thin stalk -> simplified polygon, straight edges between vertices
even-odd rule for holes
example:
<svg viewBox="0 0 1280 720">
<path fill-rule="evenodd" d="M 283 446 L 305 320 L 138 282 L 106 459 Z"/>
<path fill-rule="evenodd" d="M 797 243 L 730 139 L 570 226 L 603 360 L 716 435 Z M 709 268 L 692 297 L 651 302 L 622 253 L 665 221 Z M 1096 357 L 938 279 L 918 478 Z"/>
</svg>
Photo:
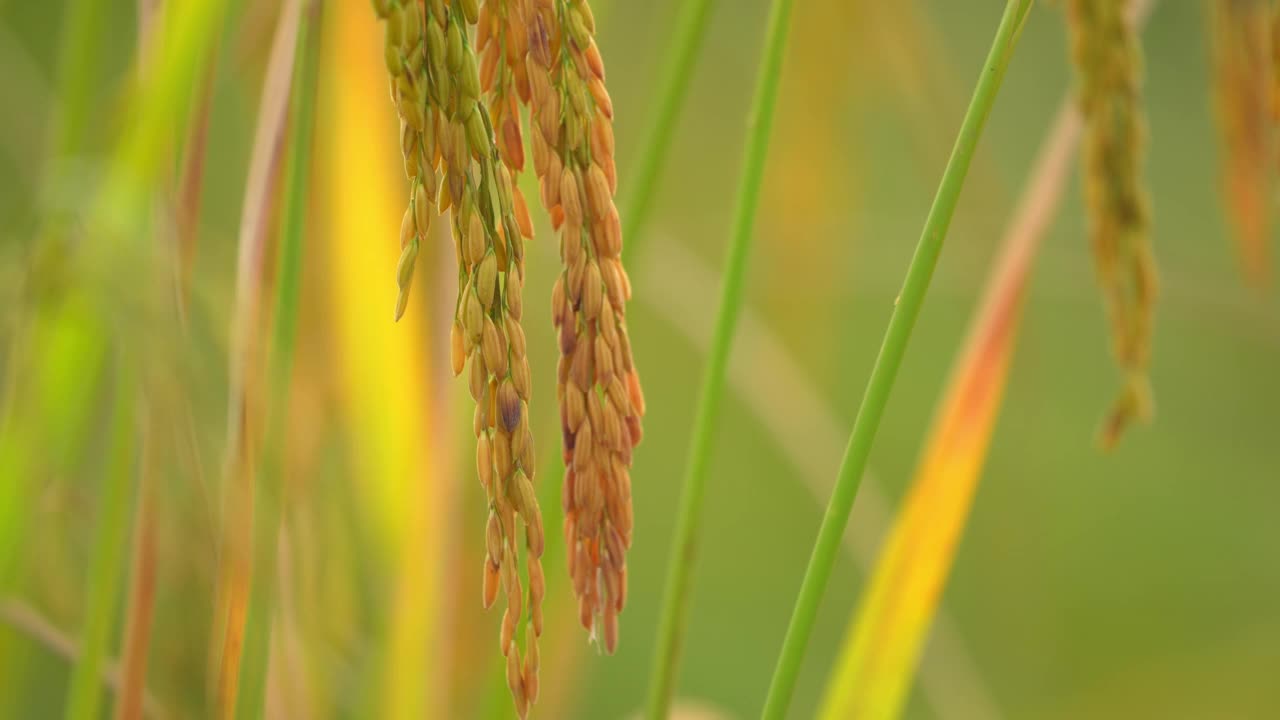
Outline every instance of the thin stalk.
<svg viewBox="0 0 1280 720">
<path fill-rule="evenodd" d="M 647 220 L 656 181 L 664 166 L 676 120 L 682 107 L 693 72 L 695 60 L 704 38 L 713 0 L 689 0 L 680 4 L 680 12 L 677 18 L 673 42 L 668 49 L 663 68 L 656 109 L 639 148 L 638 165 L 625 184 L 629 190 L 623 202 L 622 236 L 630 241 L 623 247 L 624 263 L 632 256 L 638 235 Z"/>
<path fill-rule="evenodd" d="M 702 383 L 692 441 L 676 525 L 676 534 L 670 557 L 658 641 L 652 667 L 648 714 L 650 720 L 660 720 L 668 714 L 687 617 L 689 585 L 696 554 L 696 543 L 712 445 L 724 390 L 729 356 L 743 300 L 746 271 L 773 120 L 790 19 L 792 0 L 773 0 L 766 31 L 765 44 L 750 116 L 743 170 L 737 197 L 735 217 L 712 345 Z"/>
<path fill-rule="evenodd" d="M 175 241 L 176 247 L 175 292 L 180 314 L 185 321 L 188 310 L 198 235 L 198 226 L 205 173 L 214 85 L 217 67 L 218 48 L 214 44 L 205 63 L 205 71 L 195 91 L 192 114 L 188 125 L 175 197 Z"/>
<path fill-rule="evenodd" d="M 281 475 L 290 379 L 296 339 L 308 180 L 315 116 L 315 100 L 320 51 L 320 0 L 313 0 L 305 7 L 298 30 L 297 47 L 301 62 L 296 66 L 291 107 L 293 130 L 287 161 L 273 325 L 273 334 L 268 361 L 269 402 L 260 471 L 259 511 L 254 514 L 254 573 L 243 658 L 240 667 L 242 692 L 239 697 L 237 716 L 241 718 L 262 718 L 265 702 L 276 572 L 277 546 L 282 498 Z"/>
<path fill-rule="evenodd" d="M 147 664 L 154 619 L 157 566 L 157 531 L 155 437 L 155 427 L 153 421 L 143 434 L 141 463 L 136 492 L 132 559 L 130 563 L 130 588 L 124 615 L 126 619 L 122 641 L 120 681 L 113 717 L 117 720 L 135 720 L 143 715 Z"/>
<path fill-rule="evenodd" d="M 251 377 L 260 381 L 255 371 L 260 341 L 255 333 L 260 323 L 266 248 L 271 218 L 268 208 L 279 194 L 288 130 L 288 108 L 293 95 L 301 0 L 285 1 L 276 25 L 261 94 L 240 221 L 235 296 L 230 335 L 227 429 L 219 536 L 220 556 L 208 669 L 217 717 L 229 717 L 235 711 L 251 583 L 252 565 L 254 489 L 247 424 Z"/>
<path fill-rule="evenodd" d="M 805 575 L 761 716 L 767 719 L 783 718 L 790 702 L 811 632 L 884 410 L 922 306 L 970 164 L 1015 47 L 1022 26 L 1034 0 L 1009 0 L 969 105 L 958 136 L 892 314 L 842 461 L 833 495 L 828 506 Z"/>
<path fill-rule="evenodd" d="M 95 720 L 99 717 L 102 691 L 101 677 L 114 628 L 124 575 L 124 559 L 129 536 L 129 512 L 136 457 L 135 396 L 137 389 L 128 370 L 122 368 L 114 392 L 115 396 L 111 424 L 111 437 L 107 470 L 100 505 L 100 515 L 93 537 L 82 634 L 82 649 L 71 675 L 64 715 L 67 720 Z M 122 365 L 127 361 L 122 357 L 117 359 Z"/>
<path fill-rule="evenodd" d="M 124 610 L 125 624 L 121 644 L 120 690 L 117 694 L 113 717 L 117 720 L 136 720 L 142 716 L 148 657 L 154 619 L 157 561 L 155 473 L 156 467 L 155 416 L 149 416 L 147 425 L 142 434 L 140 468 L 135 501 L 133 549 L 130 564 L 130 586 Z M 160 0 L 139 0 L 137 10 L 137 69 L 140 75 L 152 55 Z M 206 77 L 213 75 L 210 69 L 205 72 Z M 176 215 L 182 217 L 181 204 Z M 179 311 L 184 307 L 180 298 Z"/>
<path fill-rule="evenodd" d="M 91 119 L 92 96 L 96 86 L 94 81 L 99 65 L 97 57 L 108 3 L 103 0 L 75 0 L 66 5 L 63 15 L 66 19 L 62 32 L 58 70 L 59 104 L 54 121 L 49 160 L 54 163 L 83 149 L 85 131 Z"/>
</svg>

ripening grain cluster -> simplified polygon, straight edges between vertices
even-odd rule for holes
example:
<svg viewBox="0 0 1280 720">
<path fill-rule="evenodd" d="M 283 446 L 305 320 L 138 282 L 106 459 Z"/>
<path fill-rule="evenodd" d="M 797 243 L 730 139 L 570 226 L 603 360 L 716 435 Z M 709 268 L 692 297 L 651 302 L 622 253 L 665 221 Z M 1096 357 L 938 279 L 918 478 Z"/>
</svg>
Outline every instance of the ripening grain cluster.
<svg viewBox="0 0 1280 720">
<path fill-rule="evenodd" d="M 1273 114 L 1274 98 L 1273 56 L 1279 49 L 1273 48 L 1272 3 L 1265 0 L 1216 0 L 1208 4 L 1215 106 L 1222 145 L 1222 176 L 1224 200 L 1233 225 L 1245 274 L 1257 285 L 1266 281 L 1270 261 L 1268 249 L 1271 233 L 1272 177 L 1276 163 L 1273 147 L 1274 121 Z"/>
<path fill-rule="evenodd" d="M 521 319 L 523 307 L 524 242 L 533 232 L 526 213 L 515 213 L 519 195 L 506 165 L 499 162 L 490 120 L 481 99 L 480 80 L 469 27 L 480 18 L 477 2 L 401 2 L 382 0 L 374 8 L 386 22 L 386 57 L 394 98 L 402 120 L 402 148 L 412 191 L 402 228 L 397 318 L 404 312 L 419 243 L 427 241 L 431 215 L 448 211 L 458 270 L 458 292 L 451 334 L 451 363 L 457 376 L 469 368 L 469 389 L 475 402 L 476 470 L 489 502 L 482 594 L 485 607 L 493 605 L 501 589 L 507 601 L 500 632 L 500 650 L 507 659 L 508 681 L 521 716 L 538 695 L 538 642 L 543 626 L 541 606 L 546 586 L 540 563 L 545 534 L 533 484 L 535 459 L 528 404 L 532 385 Z M 518 558 L 522 545 L 527 554 L 527 589 L 521 581 Z M 522 621 L 526 629 L 523 660 L 516 640 Z"/>
<path fill-rule="evenodd" d="M 528 110 L 533 161 L 552 226 L 558 231 L 563 269 L 550 294 L 560 349 L 557 393 L 561 411 L 566 469 L 563 489 L 569 568 L 584 627 L 612 653 L 618 640 L 618 617 L 626 598 L 626 553 L 632 538 L 630 471 L 633 449 L 640 439 L 643 402 L 624 317 L 631 287 L 620 258 L 623 238 L 613 197 L 617 186 L 611 106 L 589 6 L 581 0 L 446 0 L 374 0 L 375 11 L 386 24 L 386 65 L 401 123 L 401 144 L 411 197 L 402 223 L 396 319 L 405 313 L 420 244 L 428 241 L 433 215 L 447 213 L 456 251 L 459 287 L 451 335 L 452 368 L 457 375 L 469 369 L 469 387 L 474 400 L 478 475 L 489 500 L 483 592 L 485 607 L 506 595 L 499 646 L 507 661 L 507 681 L 521 717 L 538 696 L 538 638 L 542 632 L 544 530 L 534 490 L 534 451 L 529 422 L 531 375 L 521 323 L 524 287 L 524 242 L 534 234 L 527 204 L 515 181 L 526 165 L 521 111 Z M 521 546 L 527 559 L 527 592 L 519 574 Z M 523 657 L 516 637 L 524 623 Z"/>
<path fill-rule="evenodd" d="M 531 95 L 532 153 L 544 203 L 559 234 L 562 271 L 552 291 L 552 316 L 558 330 L 560 358 L 557 374 L 566 473 L 562 492 L 569 568 L 578 600 L 581 624 L 594 636 L 601 632 L 607 651 L 613 652 L 618 641 L 618 615 L 624 607 L 627 591 L 626 552 L 632 541 L 631 468 L 633 447 L 640 441 L 644 403 L 625 321 L 626 304 L 631 294 L 630 282 L 621 262 L 622 238 L 618 212 L 613 201 L 616 184 L 611 100 L 604 84 L 604 64 L 593 38 L 594 24 L 588 5 L 580 0 L 524 0 L 529 39 L 527 66 Z"/>
</svg>

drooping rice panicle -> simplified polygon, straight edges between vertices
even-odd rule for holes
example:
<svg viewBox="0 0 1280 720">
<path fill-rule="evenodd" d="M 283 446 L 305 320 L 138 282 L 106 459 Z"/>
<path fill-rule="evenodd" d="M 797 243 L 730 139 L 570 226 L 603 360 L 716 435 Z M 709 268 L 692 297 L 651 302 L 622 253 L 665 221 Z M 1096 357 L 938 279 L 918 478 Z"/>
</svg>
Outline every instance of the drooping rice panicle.
<svg viewBox="0 0 1280 720">
<path fill-rule="evenodd" d="M 524 276 L 524 241 L 531 233 L 528 223 L 519 222 L 510 170 L 501 163 L 488 113 L 482 103 L 477 61 L 468 36 L 468 26 L 480 19 L 477 0 L 409 2 L 375 0 L 375 8 L 392 24 L 420 29 L 395 35 L 388 29 L 388 47 L 398 40 L 400 61 L 388 59 L 388 69 L 403 68 L 393 82 L 393 94 L 405 125 L 401 139 L 414 192 L 402 226 L 399 312 L 410 285 L 418 241 L 425 238 L 431 212 L 449 210 L 458 267 L 458 294 L 451 334 L 451 365 L 456 376 L 469 366 L 469 389 L 477 404 L 473 426 L 477 441 L 477 474 L 489 500 L 483 588 L 483 606 L 491 607 L 501 587 L 507 599 L 500 636 L 500 648 L 507 661 L 508 683 L 521 718 L 538 695 L 538 644 L 543 622 L 541 605 L 545 590 L 540 558 L 544 545 L 544 530 L 533 487 L 535 457 L 528 408 L 531 380 L 521 319 Z M 519 574 L 518 519 L 523 526 L 528 576 L 527 598 Z M 515 638 L 522 618 L 528 618 L 523 663 Z"/>
<path fill-rule="evenodd" d="M 1234 228 L 1245 273 L 1252 282 L 1261 286 L 1267 278 L 1269 263 L 1271 180 L 1273 159 L 1272 152 L 1273 54 L 1270 21 L 1270 3 L 1265 0 L 1213 0 L 1209 3 L 1213 81 L 1218 123 L 1222 138 L 1222 177 L 1225 199 Z"/>
<path fill-rule="evenodd" d="M 1147 373 L 1157 286 L 1156 270 L 1151 244 L 1148 199 L 1142 175 L 1146 127 L 1141 102 L 1141 51 L 1138 39 L 1125 16 L 1125 4 L 1116 0 L 1070 0 L 1068 4 L 1073 57 L 1078 78 L 1078 99 L 1086 125 L 1083 159 L 1090 232 L 1096 271 L 1103 291 L 1111 327 L 1113 352 L 1124 375 L 1124 385 L 1103 426 L 1101 439 L 1105 446 L 1112 446 L 1134 418 L 1149 419 L 1152 410 L 1151 395 Z"/>
<path fill-rule="evenodd" d="M 1273 4 L 1270 21 L 1271 73 L 1272 82 L 1269 92 L 1273 122 L 1280 123 L 1280 4 Z"/>
<path fill-rule="evenodd" d="M 626 599 L 626 552 L 633 540 L 630 471 L 633 447 L 640 441 L 644 403 L 625 322 L 625 305 L 631 294 L 630 282 L 620 260 L 622 241 L 619 215 L 612 198 L 616 189 L 612 103 L 605 86 L 603 61 L 593 38 L 594 20 L 586 0 L 522 0 L 528 47 L 526 61 L 530 95 L 530 140 L 543 203 L 559 233 L 563 269 L 552 291 L 552 312 L 560 347 L 557 392 L 560 407 L 566 472 L 562 492 L 569 571 L 579 603 L 580 621 L 594 638 L 602 634 L 605 648 L 612 653 L 618 642 L 618 618 Z"/>
</svg>

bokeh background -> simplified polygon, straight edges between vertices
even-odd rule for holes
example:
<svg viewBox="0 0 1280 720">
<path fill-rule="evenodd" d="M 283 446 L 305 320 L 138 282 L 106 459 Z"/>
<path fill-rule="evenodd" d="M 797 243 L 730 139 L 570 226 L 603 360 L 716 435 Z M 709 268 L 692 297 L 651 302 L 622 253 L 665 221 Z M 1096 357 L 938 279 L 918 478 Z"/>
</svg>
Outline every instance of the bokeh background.
<svg viewBox="0 0 1280 720">
<path fill-rule="evenodd" d="M 1280 309 L 1275 289 L 1245 282 L 1222 201 L 1204 2 L 1159 2 L 1145 33 L 1150 185 L 1162 284 L 1152 370 L 1158 416 L 1104 455 L 1094 435 L 1117 383 L 1088 249 L 1078 180 L 1073 180 L 1035 266 L 1002 410 L 964 538 L 906 715 L 912 718 L 1271 718 L 1280 713 Z M 455 289 L 448 238 L 424 255 L 407 318 L 393 325 L 398 224 L 407 197 L 375 17 L 363 0 L 327 2 L 303 271 L 303 302 L 289 413 L 280 596 L 269 695 L 275 717 L 511 717 L 496 646 L 500 612 L 479 609 L 485 504 L 471 466 L 470 403 L 463 383 L 448 378 L 447 322 Z M 758 712 L 862 389 L 1002 2 L 806 0 L 796 6 L 729 393 L 718 429 L 678 697 L 711 717 L 752 717 Z M 629 558 L 630 595 L 617 656 L 600 656 L 577 626 L 563 570 L 548 564 L 550 628 L 544 638 L 542 718 L 624 718 L 640 710 L 645 695 L 664 575 L 698 387 L 710 333 L 767 2 L 718 2 L 646 231 L 633 238 L 630 332 L 647 394 L 646 434 L 634 465 L 635 544 Z M 173 352 L 189 410 L 183 443 L 157 461 L 158 580 L 147 688 L 170 717 L 202 716 L 218 550 L 217 532 L 238 230 L 263 76 L 278 8 L 272 0 L 245 0 L 221 34 L 215 70 L 188 335 Z M 913 473 L 932 415 L 1025 176 L 1071 81 L 1062 4 L 1044 3 L 1033 11 L 983 141 L 878 439 L 799 684 L 793 717 L 814 714 L 877 548 Z M 5 598 L 72 640 L 80 624 L 109 409 L 104 402 L 40 464 Z M 9 287 L 30 270 L 29 250 L 47 203 L 39 189 L 65 3 L 0 0 L 0 239 Z M 620 178 L 633 169 L 678 2 L 593 1 L 616 114 Z M 58 716 L 70 672 L 66 658 L 12 611 L 0 625 L 0 718 Z M 127 112 L 120 102 L 135 57 L 135 2 L 110 1 L 94 74 L 96 112 L 74 174 L 95 177 Z M 549 290 L 558 262 L 544 214 L 534 209 L 540 232 L 530 246 L 526 322 L 534 380 L 535 427 L 543 461 L 557 454 Z M 547 528 L 559 528 L 558 472 L 537 477 Z M 3 339 L 11 343 L 21 303 L 8 303 Z M 134 342 L 167 343 L 134 331 Z"/>
</svg>

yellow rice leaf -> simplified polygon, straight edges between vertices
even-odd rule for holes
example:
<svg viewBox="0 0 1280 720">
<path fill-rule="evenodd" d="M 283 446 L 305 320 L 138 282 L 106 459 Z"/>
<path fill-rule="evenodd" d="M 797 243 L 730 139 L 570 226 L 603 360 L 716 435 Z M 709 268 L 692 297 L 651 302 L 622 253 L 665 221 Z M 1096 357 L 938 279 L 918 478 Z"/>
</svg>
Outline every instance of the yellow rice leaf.
<svg viewBox="0 0 1280 720">
<path fill-rule="evenodd" d="M 334 3 L 326 14 L 327 30 L 320 138 L 321 181 L 325 186 L 326 242 L 329 300 L 327 319 L 337 366 L 339 403 L 353 461 L 355 492 L 369 516 L 369 526 L 378 530 L 373 549 L 388 556 L 384 566 L 394 568 L 386 633 L 388 645 L 379 661 L 380 686 L 371 713 L 385 718 L 421 718 L 444 706 L 435 650 L 441 646 L 442 551 L 451 493 L 447 480 L 432 471 L 433 431 L 430 414 L 431 380 L 422 324 L 393 322 L 400 220 L 409 192 L 400 170 L 397 123 L 387 91 L 388 80 L 382 62 L 382 32 L 368 3 Z M 409 317 L 425 317 L 419 309 Z"/>
</svg>

